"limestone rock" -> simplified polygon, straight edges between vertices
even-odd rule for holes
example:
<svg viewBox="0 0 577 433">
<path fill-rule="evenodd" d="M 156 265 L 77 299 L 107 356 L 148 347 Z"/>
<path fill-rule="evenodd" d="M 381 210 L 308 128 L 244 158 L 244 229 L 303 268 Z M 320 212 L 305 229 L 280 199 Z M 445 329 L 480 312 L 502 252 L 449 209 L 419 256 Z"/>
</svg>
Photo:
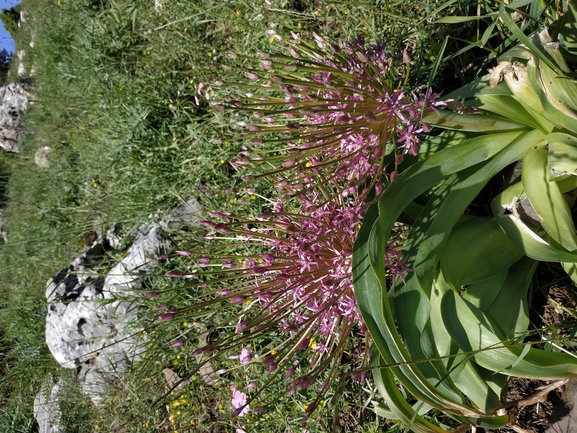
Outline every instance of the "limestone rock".
<svg viewBox="0 0 577 433">
<path fill-rule="evenodd" d="M 135 329 L 137 303 L 134 299 L 134 291 L 141 288 L 143 279 L 157 264 L 157 257 L 171 246 L 163 227 L 176 229 L 196 222 L 202 209 L 199 203 L 193 199 L 173 211 L 166 222 L 159 224 L 151 224 L 141 227 L 134 235 L 134 241 L 122 259 L 107 272 L 103 270 L 106 257 L 119 247 L 120 242 L 112 229 L 97 239 L 92 246 L 68 266 L 48 281 L 46 291 L 48 310 L 46 321 L 46 342 L 57 362 L 65 368 L 76 368 L 82 390 L 98 406 L 110 382 L 128 370 L 133 362 L 140 358 L 143 349 L 138 343 L 139 329 Z"/>
<path fill-rule="evenodd" d="M 15 82 L 0 88 L 0 148 L 6 151 L 15 152 L 19 152 L 18 141 L 18 137 L 21 127 L 21 114 L 27 107 L 31 96 L 30 95 L 22 82 Z"/>
<path fill-rule="evenodd" d="M 41 391 L 39 391 L 34 400 L 34 407 L 33 409 L 34 417 L 38 423 L 39 427 L 39 433 L 64 433 L 65 431 L 64 427 L 60 425 L 62 414 L 60 407 L 60 396 L 62 391 L 62 387 L 60 383 L 52 384 L 50 379 L 50 383 L 45 383 Z"/>
<path fill-rule="evenodd" d="M 48 158 L 48 154 L 53 151 L 51 150 L 53 149 L 48 146 L 43 146 L 38 149 L 35 154 L 35 163 L 38 167 L 45 168 L 49 168 L 50 164 Z"/>
</svg>

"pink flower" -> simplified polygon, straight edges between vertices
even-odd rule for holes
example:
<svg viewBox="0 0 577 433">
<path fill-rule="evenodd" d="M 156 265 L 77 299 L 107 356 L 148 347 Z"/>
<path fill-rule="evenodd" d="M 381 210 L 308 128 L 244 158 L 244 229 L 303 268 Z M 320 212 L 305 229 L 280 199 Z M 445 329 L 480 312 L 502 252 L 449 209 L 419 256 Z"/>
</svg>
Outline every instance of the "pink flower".
<svg viewBox="0 0 577 433">
<path fill-rule="evenodd" d="M 251 360 L 251 356 L 248 350 L 249 349 L 244 348 L 240 350 L 242 352 L 238 355 L 233 355 L 229 356 L 229 359 L 239 359 L 240 363 L 242 364 L 246 364 L 250 362 Z"/>
<path fill-rule="evenodd" d="M 315 43 L 324 53 L 324 59 L 318 51 L 311 52 L 307 44 L 301 44 L 298 39 L 286 39 L 291 57 L 300 59 L 298 64 L 290 59 L 271 58 L 264 65 L 261 58 L 250 59 L 243 56 L 243 60 L 254 60 L 255 66 L 244 75 L 251 80 L 256 78 L 255 69 L 261 69 L 257 76 L 268 81 L 266 88 L 272 92 L 285 94 L 286 106 L 278 105 L 276 99 L 267 107 L 267 100 L 273 101 L 270 93 L 246 96 L 232 95 L 223 97 L 232 111 L 238 108 L 251 111 L 261 120 L 261 124 L 249 124 L 242 120 L 236 122 L 237 130 L 251 145 L 277 142 L 279 133 L 285 134 L 287 146 L 276 152 L 246 146 L 232 163 L 237 167 L 245 166 L 253 168 L 257 175 L 253 179 L 271 180 L 275 186 L 293 195 L 299 194 L 306 187 L 320 187 L 329 180 L 340 184 L 340 190 L 333 191 L 334 196 L 341 194 L 346 197 L 361 187 L 363 198 L 381 177 L 385 167 L 383 161 L 385 151 L 417 154 L 419 147 L 418 135 L 427 128 L 420 122 L 423 110 L 436 110 L 438 94 L 419 94 L 404 91 L 399 77 L 407 67 L 408 54 L 404 53 L 402 62 L 386 53 L 384 44 L 366 45 L 363 39 L 332 45 L 316 34 Z"/>
<path fill-rule="evenodd" d="M 247 395 L 237 390 L 235 386 L 232 387 L 233 393 L 233 397 L 231 401 L 232 406 L 236 409 L 233 413 L 233 417 L 237 416 L 241 417 L 246 415 L 250 410 L 249 406 L 247 402 Z"/>
</svg>

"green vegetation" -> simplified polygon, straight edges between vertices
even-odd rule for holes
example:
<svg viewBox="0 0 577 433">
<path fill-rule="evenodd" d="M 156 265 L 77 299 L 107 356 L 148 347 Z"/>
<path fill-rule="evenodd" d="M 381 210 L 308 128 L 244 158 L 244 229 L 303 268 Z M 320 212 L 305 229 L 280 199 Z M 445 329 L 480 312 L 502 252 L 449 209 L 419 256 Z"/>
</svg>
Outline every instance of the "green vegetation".
<svg viewBox="0 0 577 433">
<path fill-rule="evenodd" d="M 10 203 L 4 214 L 9 241 L 0 249 L 0 431 L 35 432 L 32 410 L 33 398 L 47 379 L 62 379 L 66 393 L 64 424 L 72 431 L 110 431 L 115 421 L 131 432 L 182 431 L 233 432 L 240 424 L 240 418 L 231 419 L 232 386 L 260 380 L 265 375 L 259 363 L 241 367 L 224 353 L 211 361 L 215 369 L 228 369 L 216 383 L 204 383 L 190 355 L 204 329 L 196 322 L 179 320 L 163 323 L 155 321 L 157 300 L 147 300 L 151 308 L 142 308 L 143 339 L 150 342 L 146 357 L 112 389 L 102 408 L 96 408 L 79 393 L 72 373 L 57 366 L 45 344 L 43 324 L 47 308 L 44 293 L 46 281 L 78 255 L 94 233 L 119 223 L 127 234 L 153 216 L 160 218 L 191 196 L 198 197 L 207 211 L 260 213 L 267 198 L 224 194 L 224 190 L 241 185 L 241 176 L 229 162 L 242 148 L 242 143 L 226 139 L 228 126 L 212 114 L 208 103 L 218 97 L 219 89 L 209 84 L 215 79 L 239 82 L 238 71 L 221 69 L 230 50 L 244 55 L 281 50 L 279 41 L 266 33 L 270 28 L 283 35 L 293 31 L 312 41 L 314 32 L 335 41 L 364 37 L 368 43 L 386 42 L 387 52 L 400 58 L 405 49 L 411 58 L 406 87 L 451 91 L 484 74 L 491 61 L 510 47 L 518 37 L 492 13 L 498 6 L 492 2 L 378 1 L 256 0 L 159 1 L 99 0 L 23 0 L 20 8 L 29 14 L 20 28 L 9 20 L 20 18 L 4 11 L 1 18 L 15 37 L 18 48 L 27 51 L 22 60 L 26 74 L 34 67 L 34 105 L 26 112 L 21 154 L 0 154 L 0 196 Z M 268 386 L 259 397 L 266 403 L 263 414 L 250 413 L 241 420 L 246 431 L 265 432 L 338 430 L 360 432 L 403 431 L 402 424 L 375 416 L 369 401 L 379 394 L 372 384 L 349 380 L 335 383 L 323 398 L 309 425 L 300 423 L 316 391 L 303 390 L 289 396 L 281 383 Z M 154 290 L 167 292 L 167 302 L 193 309 L 189 292 L 169 290 L 186 286 L 184 281 L 164 276 L 174 267 L 184 269 L 192 265 L 185 255 L 172 260 L 147 282 Z M 197 249 L 205 231 L 199 228 L 179 234 L 179 249 Z M 190 382 L 182 391 L 169 390 L 161 370 L 170 367 Z M 34 165 L 34 153 L 42 146 L 51 146 L 48 170 Z M 348 340 L 343 365 L 355 368 L 357 340 Z M 549 15 L 532 12 L 536 20 L 524 20 L 520 32 L 530 33 Z M 230 314 L 225 309 L 215 311 L 215 323 Z M 181 336 L 186 344 L 171 349 L 175 336 Z M 200 82 L 205 84 L 200 106 L 196 102 Z M 220 327 L 212 338 L 234 330 Z M 476 16 L 480 19 L 459 21 L 455 16 Z M 18 63 L 15 58 L 10 77 L 14 78 Z M 451 423 L 440 414 L 432 416 Z"/>
</svg>

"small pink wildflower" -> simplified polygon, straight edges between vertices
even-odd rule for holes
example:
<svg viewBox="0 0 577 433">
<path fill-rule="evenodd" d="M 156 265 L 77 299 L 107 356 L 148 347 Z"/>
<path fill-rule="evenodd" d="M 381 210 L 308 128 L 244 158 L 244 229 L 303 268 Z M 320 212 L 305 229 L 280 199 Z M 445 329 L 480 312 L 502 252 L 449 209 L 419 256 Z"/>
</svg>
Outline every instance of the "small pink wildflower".
<svg viewBox="0 0 577 433">
<path fill-rule="evenodd" d="M 241 365 L 242 364 L 246 364 L 250 362 L 251 360 L 251 356 L 247 348 L 242 348 L 240 354 L 238 355 L 233 355 L 228 357 L 231 359 L 239 359 Z"/>
<path fill-rule="evenodd" d="M 232 406 L 236 409 L 233 413 L 233 417 L 237 416 L 241 417 L 246 415 L 250 410 L 249 406 L 247 403 L 247 395 L 237 390 L 234 385 L 232 388 L 233 393 L 233 397 L 231 401 Z"/>
</svg>

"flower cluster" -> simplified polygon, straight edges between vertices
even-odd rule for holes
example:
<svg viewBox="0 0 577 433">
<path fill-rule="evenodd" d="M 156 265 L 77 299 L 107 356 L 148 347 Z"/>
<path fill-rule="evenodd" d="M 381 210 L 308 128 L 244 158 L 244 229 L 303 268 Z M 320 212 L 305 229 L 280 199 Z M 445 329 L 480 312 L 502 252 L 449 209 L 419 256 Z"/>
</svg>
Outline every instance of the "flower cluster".
<svg viewBox="0 0 577 433">
<path fill-rule="evenodd" d="M 175 314 L 184 315 L 218 306 L 235 310 L 234 319 L 227 318 L 229 325 L 234 323 L 235 331 L 216 343 L 197 348 L 192 355 L 227 352 L 242 365 L 259 363 L 275 378 L 289 382 L 289 393 L 312 386 L 322 377 L 319 390 L 321 395 L 341 371 L 341 363 L 350 335 L 363 336 L 366 331 L 355 298 L 352 277 L 352 257 L 354 245 L 371 192 L 379 193 L 386 183 L 393 180 L 405 153 L 418 154 L 419 134 L 429 128 L 419 120 L 424 110 L 434 110 L 437 95 L 404 91 L 397 83 L 409 58 L 403 56 L 404 63 L 387 56 L 382 45 L 366 45 L 362 39 L 347 43 L 331 44 L 315 34 L 314 44 L 309 44 L 294 34 L 288 42 L 288 54 L 259 54 L 258 58 L 232 56 L 245 63 L 237 66 L 250 83 L 214 83 L 244 89 L 242 94 L 229 94 L 216 108 L 252 115 L 256 120 L 235 120 L 234 131 L 247 143 L 231 164 L 245 173 L 244 181 L 254 182 L 245 190 L 253 196 L 259 188 L 277 187 L 271 194 L 272 209 L 254 218 L 222 212 L 212 213 L 213 220 L 199 222 L 211 230 L 205 246 L 199 252 L 178 251 L 178 256 L 189 255 L 196 267 L 192 272 L 170 271 L 169 276 L 191 279 L 187 287 L 193 289 L 194 306 L 175 311 L 168 310 L 158 318 L 170 321 Z M 404 260 L 390 239 L 384 261 L 392 278 L 404 278 Z M 249 399 L 235 388 L 233 398 L 234 416 L 243 416 L 249 409 Z M 316 408 L 317 399 L 307 409 L 308 414 Z M 144 296 L 155 297 L 158 293 L 152 292 Z"/>
<path fill-rule="evenodd" d="M 360 189 L 362 200 L 375 185 L 380 186 L 386 163 L 385 156 L 391 153 L 389 176 L 396 177 L 396 169 L 406 153 L 417 154 L 420 133 L 428 130 L 428 125 L 420 122 L 422 112 L 435 109 L 435 101 L 438 96 L 429 92 L 425 94 L 396 89 L 394 83 L 398 70 L 393 58 L 386 56 L 384 45 L 366 45 L 362 39 L 349 43 L 330 44 L 315 34 L 315 46 L 307 43 L 294 34 L 292 39 L 288 40 L 290 56 L 282 54 L 259 54 L 257 60 L 234 54 L 233 57 L 259 63 L 257 67 L 242 65 L 243 74 L 252 82 L 242 84 L 217 82 L 229 86 L 241 86 L 250 91 L 239 94 L 232 94 L 224 98 L 228 107 L 238 112 L 252 115 L 257 121 L 237 121 L 236 125 L 249 144 L 231 163 L 237 167 L 249 166 L 254 173 L 244 177 L 248 180 L 267 179 L 271 183 L 295 196 L 305 190 L 331 182 L 339 187 L 335 194 L 346 196 Z M 220 109 L 226 106 L 217 104 Z"/>
<path fill-rule="evenodd" d="M 195 256 L 197 265 L 202 271 L 190 274 L 174 271 L 169 274 L 174 277 L 193 277 L 200 281 L 194 284 L 203 291 L 194 294 L 198 304 L 218 304 L 225 301 L 241 308 L 236 320 L 236 332 L 218 345 L 205 346 L 196 350 L 194 355 L 232 350 L 236 347 L 244 346 L 239 355 L 230 356 L 245 364 L 259 360 L 269 373 L 273 372 L 291 383 L 289 392 L 312 386 L 326 370 L 330 377 L 338 373 L 347 338 L 354 332 L 362 336 L 365 330 L 354 296 L 351 265 L 354 242 L 367 204 L 352 197 L 329 201 L 320 206 L 315 205 L 320 199 L 314 194 L 299 196 L 300 208 L 290 211 L 282 204 L 275 205 L 273 210 L 250 220 L 230 213 L 213 212 L 215 220 L 199 222 L 212 230 L 204 254 Z M 387 255 L 388 263 L 394 277 L 404 275 L 403 261 L 391 241 Z M 255 343 L 253 347 L 259 346 L 261 339 L 272 336 L 273 343 L 260 347 L 261 353 L 251 354 L 245 345 Z M 226 254 L 214 252 L 218 245 L 227 246 Z"/>
</svg>

